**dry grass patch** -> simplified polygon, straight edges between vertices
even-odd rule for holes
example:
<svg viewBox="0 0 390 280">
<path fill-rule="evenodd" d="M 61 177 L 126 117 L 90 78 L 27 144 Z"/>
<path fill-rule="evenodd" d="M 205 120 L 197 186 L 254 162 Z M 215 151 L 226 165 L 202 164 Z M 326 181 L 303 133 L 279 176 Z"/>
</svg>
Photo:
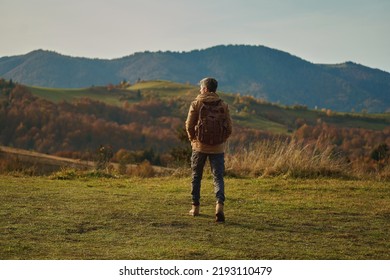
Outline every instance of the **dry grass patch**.
<svg viewBox="0 0 390 280">
<path fill-rule="evenodd" d="M 249 149 L 243 148 L 238 151 L 226 154 L 226 169 L 229 174 L 236 175 L 246 175 L 267 177 L 284 175 L 289 177 L 302 178 L 329 177 L 342 177 L 346 175 L 348 170 L 348 165 L 345 160 L 339 157 L 329 148 L 322 150 L 312 145 L 306 145 L 293 141 L 267 140 L 253 144 Z"/>
</svg>

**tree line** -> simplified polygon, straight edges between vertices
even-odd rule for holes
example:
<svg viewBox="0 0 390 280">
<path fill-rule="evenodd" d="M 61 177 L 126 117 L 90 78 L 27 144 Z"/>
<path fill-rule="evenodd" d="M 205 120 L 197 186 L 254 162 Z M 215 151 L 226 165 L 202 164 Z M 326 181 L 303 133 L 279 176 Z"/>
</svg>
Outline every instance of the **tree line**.
<svg viewBox="0 0 390 280">
<path fill-rule="evenodd" d="M 184 129 L 184 124 L 189 104 L 183 100 L 173 98 L 164 100 L 157 98 L 142 99 L 135 103 L 127 103 L 120 107 L 85 98 L 75 100 L 71 102 L 63 101 L 56 103 L 34 96 L 26 87 L 0 78 L 0 144 L 45 153 L 83 159 L 91 159 L 98 149 L 103 146 L 110 146 L 115 161 L 129 163 L 139 163 L 146 159 L 153 164 L 164 165 L 170 165 L 180 161 L 188 161 L 190 147 Z M 295 139 L 307 143 L 316 143 L 316 147 L 326 149 L 332 146 L 336 155 L 344 157 L 352 163 L 364 163 L 371 165 L 378 162 L 387 163 L 390 144 L 390 127 L 382 130 L 373 130 L 358 128 L 339 127 L 323 122 L 315 124 L 306 123 L 303 119 L 292 133 L 277 135 L 267 131 L 242 126 L 235 124 L 233 134 L 229 142 L 229 153 L 234 153 L 245 148 L 249 148 L 252 144 L 262 140 L 279 138 L 286 139 Z"/>
</svg>

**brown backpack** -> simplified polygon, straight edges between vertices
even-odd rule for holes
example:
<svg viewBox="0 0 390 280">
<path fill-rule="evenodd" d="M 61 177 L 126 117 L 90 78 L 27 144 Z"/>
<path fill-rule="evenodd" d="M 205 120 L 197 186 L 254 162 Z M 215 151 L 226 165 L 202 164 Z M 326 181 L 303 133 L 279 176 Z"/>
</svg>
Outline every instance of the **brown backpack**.
<svg viewBox="0 0 390 280">
<path fill-rule="evenodd" d="M 227 113 L 222 101 L 221 99 L 217 101 L 209 102 L 202 102 L 199 111 L 199 116 L 197 125 L 195 129 L 196 135 L 197 140 L 204 144 L 213 145 L 217 145 L 222 143 L 225 141 L 227 132 Z"/>
</svg>

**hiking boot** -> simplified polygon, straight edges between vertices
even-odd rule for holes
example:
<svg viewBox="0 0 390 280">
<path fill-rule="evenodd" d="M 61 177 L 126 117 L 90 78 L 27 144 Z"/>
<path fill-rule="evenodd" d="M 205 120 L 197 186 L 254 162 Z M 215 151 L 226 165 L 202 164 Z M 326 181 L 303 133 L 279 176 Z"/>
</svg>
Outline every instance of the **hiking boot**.
<svg viewBox="0 0 390 280">
<path fill-rule="evenodd" d="M 193 216 L 199 216 L 200 210 L 200 209 L 199 205 L 192 205 L 192 208 L 189 212 L 190 215 Z"/>
<path fill-rule="evenodd" d="M 225 222 L 224 208 L 224 204 L 220 203 L 217 203 L 216 206 L 216 222 Z"/>
</svg>

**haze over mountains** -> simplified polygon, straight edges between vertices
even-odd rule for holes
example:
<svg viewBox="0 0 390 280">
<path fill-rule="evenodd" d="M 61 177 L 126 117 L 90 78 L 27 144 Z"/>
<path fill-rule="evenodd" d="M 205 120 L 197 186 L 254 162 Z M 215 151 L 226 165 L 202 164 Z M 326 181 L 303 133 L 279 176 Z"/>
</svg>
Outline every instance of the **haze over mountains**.
<svg viewBox="0 0 390 280">
<path fill-rule="evenodd" d="M 24 55 L 0 58 L 0 76 L 23 84 L 46 87 L 67 88 L 88 87 L 94 85 L 116 84 L 124 80 L 133 83 L 138 80 L 151 80 L 158 79 L 184 83 L 197 84 L 200 79 L 206 76 L 212 76 L 217 78 L 220 85 L 219 90 L 232 93 L 248 94 L 272 102 L 277 102 L 287 105 L 301 104 L 313 108 L 326 108 L 338 111 L 349 112 L 353 111 L 382 112 L 390 112 L 390 73 L 351 62 L 347 62 L 334 65 L 314 64 L 285 52 L 261 46 L 230 45 L 213 47 L 206 49 L 187 52 L 143 52 L 113 60 L 83 58 L 66 56 L 50 51 L 37 50 Z"/>
</svg>

